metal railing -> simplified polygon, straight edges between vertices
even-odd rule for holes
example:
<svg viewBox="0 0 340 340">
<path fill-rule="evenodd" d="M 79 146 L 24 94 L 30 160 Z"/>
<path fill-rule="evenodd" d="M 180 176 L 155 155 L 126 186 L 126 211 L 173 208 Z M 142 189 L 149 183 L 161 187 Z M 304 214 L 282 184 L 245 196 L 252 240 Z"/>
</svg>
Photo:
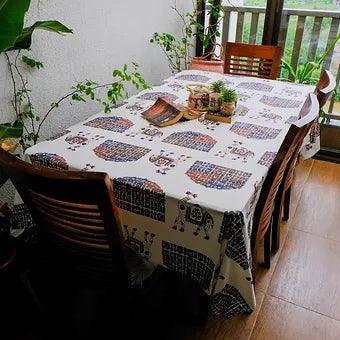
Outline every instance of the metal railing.
<svg viewBox="0 0 340 340">
<path fill-rule="evenodd" d="M 280 30 L 279 41 L 279 45 L 283 47 L 285 60 L 290 64 L 295 72 L 299 64 L 308 61 L 314 60 L 317 55 L 323 51 L 336 36 L 339 32 L 340 20 L 340 11 L 325 11 L 313 10 L 291 9 L 284 9 L 282 19 Z M 224 18 L 222 26 L 222 45 L 229 41 L 233 41 L 254 44 L 261 44 L 262 40 L 264 21 L 266 11 L 265 7 L 236 7 L 224 6 Z M 322 69 L 329 69 L 333 66 L 333 73 L 337 74 L 337 85 L 339 88 L 340 72 L 339 62 L 340 56 L 340 50 L 338 55 L 334 52 L 334 48 L 323 62 Z M 329 114 L 332 114 L 335 106 L 335 96 L 333 96 L 329 108 Z M 340 118 L 340 115 L 330 115 L 334 118 Z"/>
</svg>

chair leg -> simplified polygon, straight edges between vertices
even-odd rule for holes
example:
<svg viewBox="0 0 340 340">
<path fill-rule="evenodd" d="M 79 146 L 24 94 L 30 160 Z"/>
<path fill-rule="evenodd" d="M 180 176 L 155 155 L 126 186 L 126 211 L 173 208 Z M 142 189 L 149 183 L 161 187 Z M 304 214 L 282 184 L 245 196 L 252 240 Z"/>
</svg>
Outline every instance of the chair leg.
<svg viewBox="0 0 340 340">
<path fill-rule="evenodd" d="M 20 280 L 24 287 L 26 291 L 32 300 L 32 301 L 37 309 L 41 314 L 45 314 L 45 310 L 42 305 L 38 297 L 36 292 L 33 287 L 29 278 L 29 276 L 27 270 L 26 272 L 20 274 Z"/>
<path fill-rule="evenodd" d="M 289 187 L 284 194 L 283 212 L 283 221 L 288 221 L 289 217 L 290 209 L 290 205 L 291 191 L 291 187 Z"/>
<path fill-rule="evenodd" d="M 275 203 L 273 214 L 272 227 L 272 238 L 271 251 L 274 255 L 275 254 L 277 253 L 280 247 L 280 224 L 281 220 L 282 202 L 282 196 L 280 195 L 278 200 Z"/>
<path fill-rule="evenodd" d="M 200 295 L 200 304 L 198 316 L 197 321 L 198 321 L 198 325 L 204 327 L 206 324 L 209 318 L 209 314 L 210 298 L 211 297 L 204 293 L 203 292 L 201 297 Z"/>
<path fill-rule="evenodd" d="M 269 269 L 271 265 L 271 226 L 269 226 L 265 234 L 264 239 L 264 260 L 263 267 Z"/>
</svg>

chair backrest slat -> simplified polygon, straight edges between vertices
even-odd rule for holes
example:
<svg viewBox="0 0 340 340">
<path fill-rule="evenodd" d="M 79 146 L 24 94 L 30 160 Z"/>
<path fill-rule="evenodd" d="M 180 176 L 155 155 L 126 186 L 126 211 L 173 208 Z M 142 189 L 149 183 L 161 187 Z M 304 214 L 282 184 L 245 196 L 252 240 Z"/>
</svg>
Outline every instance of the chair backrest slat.
<svg viewBox="0 0 340 340">
<path fill-rule="evenodd" d="M 264 78 L 274 79 L 278 78 L 282 48 L 278 46 L 258 45 L 254 45 L 238 43 L 228 43 L 225 45 L 224 60 L 224 73 L 231 74 Z"/>
<path fill-rule="evenodd" d="M 261 190 L 260 195 L 255 211 L 253 223 L 252 240 L 252 249 L 253 251 L 258 240 L 262 239 L 267 230 L 270 225 L 274 207 L 276 194 L 283 179 L 285 172 L 291 161 L 298 153 L 301 147 L 304 138 L 309 131 L 319 112 L 319 106 L 317 98 L 314 94 L 310 94 L 303 106 L 300 112 L 300 118 L 296 123 L 292 124 L 271 166 L 265 179 Z"/>
<path fill-rule="evenodd" d="M 114 200 L 112 183 L 107 174 L 96 172 L 81 172 L 50 169 L 41 166 L 28 164 L 0 149 L 0 166 L 4 172 L 12 181 L 25 203 L 29 208 L 45 242 L 48 242 L 48 249 L 53 250 L 54 256 L 62 264 L 66 264 L 71 271 L 76 272 L 82 276 L 89 276 L 97 281 L 113 281 L 120 282 L 128 288 L 129 282 L 129 276 L 124 254 L 122 230 L 120 224 L 119 212 Z"/>
</svg>

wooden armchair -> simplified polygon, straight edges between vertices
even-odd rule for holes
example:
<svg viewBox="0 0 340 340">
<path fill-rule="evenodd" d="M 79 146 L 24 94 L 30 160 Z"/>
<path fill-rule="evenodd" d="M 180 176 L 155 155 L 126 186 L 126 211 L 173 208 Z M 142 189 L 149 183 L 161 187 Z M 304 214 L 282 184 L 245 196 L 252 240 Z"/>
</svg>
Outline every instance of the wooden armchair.
<svg viewBox="0 0 340 340">
<path fill-rule="evenodd" d="M 271 222 L 276 221 L 275 212 L 275 200 L 280 190 L 280 186 L 284 178 L 286 171 L 293 162 L 294 157 L 297 157 L 299 150 L 304 138 L 308 132 L 315 119 L 318 115 L 319 107 L 317 98 L 314 94 L 310 94 L 305 103 L 300 113 L 300 119 L 291 126 L 270 168 L 261 190 L 259 200 L 256 207 L 254 216 L 251 242 L 251 246 L 253 257 L 253 262 L 255 265 L 256 255 L 256 245 L 264 238 L 264 267 L 270 268 L 272 233 L 273 228 L 273 234 L 278 239 L 279 231 L 279 226 Z"/>
<path fill-rule="evenodd" d="M 255 45 L 236 43 L 230 43 L 228 42 L 225 47 L 224 56 L 224 73 L 229 74 L 255 77 L 271 79 L 277 79 L 279 73 L 282 49 L 281 47 L 277 46 L 259 45 Z"/>
</svg>

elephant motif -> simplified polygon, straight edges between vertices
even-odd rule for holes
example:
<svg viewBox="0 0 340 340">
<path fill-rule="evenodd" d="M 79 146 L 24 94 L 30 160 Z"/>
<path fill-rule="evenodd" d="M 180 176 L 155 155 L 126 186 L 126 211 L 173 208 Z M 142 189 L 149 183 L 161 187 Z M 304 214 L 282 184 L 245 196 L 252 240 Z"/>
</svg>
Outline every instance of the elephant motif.
<svg viewBox="0 0 340 340">
<path fill-rule="evenodd" d="M 184 232 L 187 225 L 189 223 L 195 226 L 196 228 L 192 235 L 198 236 L 203 229 L 206 241 L 210 239 L 210 233 L 214 225 L 214 221 L 212 215 L 200 206 L 201 205 L 189 203 L 190 199 L 198 196 L 187 191 L 187 196 L 179 201 L 177 205 L 178 209 L 178 213 L 172 228 L 175 230 L 179 229 L 180 232 Z"/>
<path fill-rule="evenodd" d="M 70 135 L 65 138 L 65 140 L 70 146 L 66 149 L 73 151 L 75 151 L 80 148 L 87 145 L 92 141 L 97 141 L 106 137 L 97 134 L 91 137 L 89 137 L 91 133 L 85 133 L 81 131 L 76 135 Z"/>
<path fill-rule="evenodd" d="M 126 245 L 132 249 L 138 254 L 139 254 L 148 261 L 152 256 L 151 249 L 156 235 L 154 233 L 150 233 L 147 231 L 144 232 L 144 239 L 145 240 L 141 241 L 136 238 L 136 234 L 138 230 L 135 227 L 130 230 L 129 231 L 129 226 L 125 225 L 124 226 L 125 233 L 126 239 Z"/>
<path fill-rule="evenodd" d="M 156 128 L 153 128 L 151 125 L 150 127 L 142 128 L 139 130 L 135 132 L 131 132 L 127 134 L 125 135 L 129 137 L 134 137 L 132 138 L 139 136 L 139 137 L 141 140 L 145 140 L 152 141 L 157 138 L 161 138 L 163 136 L 163 132 Z"/>
<path fill-rule="evenodd" d="M 150 162 L 154 164 L 154 165 L 159 168 L 155 172 L 160 174 L 165 175 L 172 169 L 176 167 L 180 162 L 184 162 L 189 159 L 191 158 L 191 156 L 181 155 L 177 157 L 176 158 L 173 152 L 166 152 L 165 150 L 161 150 L 159 154 L 152 155 L 149 159 Z"/>
<path fill-rule="evenodd" d="M 243 146 L 243 143 L 238 141 L 233 141 L 233 144 L 228 146 L 228 147 L 214 155 L 223 158 L 227 157 L 227 156 L 231 157 L 232 160 L 242 160 L 243 163 L 246 163 L 249 159 L 254 158 L 255 154 L 254 152 L 250 150 Z"/>
</svg>

